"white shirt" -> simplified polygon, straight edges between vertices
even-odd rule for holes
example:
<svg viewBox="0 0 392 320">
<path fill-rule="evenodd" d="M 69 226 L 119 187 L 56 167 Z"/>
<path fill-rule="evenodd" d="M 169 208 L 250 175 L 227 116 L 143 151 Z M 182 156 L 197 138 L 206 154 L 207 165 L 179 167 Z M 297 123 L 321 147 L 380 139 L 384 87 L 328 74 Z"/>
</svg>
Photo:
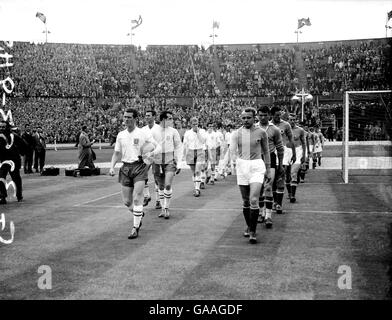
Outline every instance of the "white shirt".
<svg viewBox="0 0 392 320">
<path fill-rule="evenodd" d="M 158 124 L 151 129 L 151 133 L 154 139 L 158 144 L 161 148 L 160 153 L 155 155 L 154 162 L 161 165 L 163 159 L 162 154 L 165 154 L 165 163 L 167 163 L 173 159 L 173 156 L 177 163 L 182 156 L 181 148 L 182 144 L 181 142 L 181 138 L 177 130 L 172 127 L 168 127 L 164 128 Z"/>
<path fill-rule="evenodd" d="M 218 133 L 214 131 L 210 132 L 207 131 L 206 134 L 206 145 L 208 149 L 215 149 L 220 145 L 220 141 L 219 138 Z"/>
<path fill-rule="evenodd" d="M 152 143 L 155 147 L 154 154 L 160 153 L 161 149 L 160 147 L 154 139 L 151 133 L 145 130 L 136 127 L 131 133 L 126 129 L 118 133 L 116 140 L 114 151 L 121 153 L 121 162 L 131 162 L 138 161 L 141 154 L 141 147 L 147 142 Z"/>
<path fill-rule="evenodd" d="M 225 134 L 224 140 L 226 144 L 226 145 L 230 145 L 231 137 L 231 132 L 227 131 Z"/>
<path fill-rule="evenodd" d="M 148 124 L 146 126 L 142 127 L 142 130 L 147 130 L 145 131 L 149 132 L 155 128 L 160 127 L 156 122 L 155 124 L 155 120 L 153 126 L 150 130 L 150 128 Z"/>
<path fill-rule="evenodd" d="M 218 146 L 223 146 L 224 142 L 224 138 L 223 134 L 219 129 L 216 133 L 218 138 Z"/>
<path fill-rule="evenodd" d="M 201 149 L 205 149 L 206 135 L 206 131 L 203 129 L 199 129 L 198 133 L 194 132 L 193 129 L 187 130 L 184 135 L 184 148 L 190 149 L 193 150 Z"/>
</svg>

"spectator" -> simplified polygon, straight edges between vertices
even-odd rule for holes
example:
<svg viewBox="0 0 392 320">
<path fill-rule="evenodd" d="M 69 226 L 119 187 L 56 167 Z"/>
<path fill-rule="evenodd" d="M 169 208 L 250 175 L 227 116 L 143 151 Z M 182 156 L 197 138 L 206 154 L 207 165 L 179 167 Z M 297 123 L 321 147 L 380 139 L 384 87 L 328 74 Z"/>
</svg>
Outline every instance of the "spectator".
<svg viewBox="0 0 392 320">
<path fill-rule="evenodd" d="M 36 171 L 36 173 L 42 173 L 45 164 L 46 148 L 46 141 L 45 143 L 46 138 L 45 134 L 44 134 L 41 126 L 38 126 L 35 134 L 34 135 L 35 142 L 34 143 L 35 150 L 34 161 L 34 168 Z"/>
</svg>

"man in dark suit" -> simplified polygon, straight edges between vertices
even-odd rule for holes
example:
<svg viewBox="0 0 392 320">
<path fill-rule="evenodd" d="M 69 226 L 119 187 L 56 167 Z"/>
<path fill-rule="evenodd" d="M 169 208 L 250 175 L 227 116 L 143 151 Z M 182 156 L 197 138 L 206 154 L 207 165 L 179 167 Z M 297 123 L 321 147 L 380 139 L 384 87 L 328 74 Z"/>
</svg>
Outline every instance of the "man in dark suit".
<svg viewBox="0 0 392 320">
<path fill-rule="evenodd" d="M 11 127 L 9 123 L 3 120 L 0 123 L 0 181 L 0 204 L 6 204 L 7 192 L 7 187 L 6 179 L 8 172 L 10 175 L 12 180 L 15 184 L 16 190 L 16 196 L 18 201 L 22 201 L 23 198 L 22 193 L 22 179 L 20 175 L 21 161 L 21 155 L 24 155 L 26 151 L 26 145 L 23 139 L 15 133 L 11 132 Z"/>
<path fill-rule="evenodd" d="M 95 160 L 93 156 L 94 154 L 92 149 L 92 145 L 93 145 L 95 141 L 94 139 L 91 143 L 87 132 L 87 126 L 83 125 L 81 133 L 79 137 L 78 150 L 79 148 L 79 163 L 78 168 L 81 169 L 87 166 L 91 169 L 95 168 L 94 163 L 93 165 L 93 160 Z"/>
<path fill-rule="evenodd" d="M 31 135 L 30 125 L 26 123 L 24 133 L 22 134 L 22 138 L 25 142 L 26 144 L 26 153 L 24 157 L 24 173 L 27 174 L 33 173 L 32 169 L 33 161 L 33 157 L 35 144 L 35 140 L 32 134 Z"/>
<path fill-rule="evenodd" d="M 43 132 L 42 127 L 38 126 L 37 131 L 34 135 L 35 142 L 35 146 L 34 169 L 35 169 L 37 173 L 42 173 L 43 168 L 45 164 L 46 146 L 45 138 L 45 134 Z"/>
</svg>

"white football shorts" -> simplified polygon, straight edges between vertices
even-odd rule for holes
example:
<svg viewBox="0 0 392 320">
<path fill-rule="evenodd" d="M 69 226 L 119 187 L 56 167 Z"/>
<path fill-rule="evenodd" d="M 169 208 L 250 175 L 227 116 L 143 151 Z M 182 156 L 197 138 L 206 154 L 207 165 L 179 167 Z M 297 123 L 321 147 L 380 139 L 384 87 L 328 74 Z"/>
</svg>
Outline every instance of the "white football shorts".
<svg viewBox="0 0 392 320">
<path fill-rule="evenodd" d="M 266 169 L 263 159 L 248 160 L 244 160 L 239 158 L 238 157 L 236 161 L 237 183 L 239 185 L 248 185 L 252 183 L 264 183 L 264 177 Z"/>
</svg>

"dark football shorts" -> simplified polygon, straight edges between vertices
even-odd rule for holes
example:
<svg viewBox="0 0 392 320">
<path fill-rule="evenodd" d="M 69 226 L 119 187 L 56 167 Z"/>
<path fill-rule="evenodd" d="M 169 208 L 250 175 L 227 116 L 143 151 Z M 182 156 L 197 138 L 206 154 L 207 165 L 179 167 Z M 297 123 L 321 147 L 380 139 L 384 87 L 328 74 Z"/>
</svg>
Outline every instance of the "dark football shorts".
<svg viewBox="0 0 392 320">
<path fill-rule="evenodd" d="M 155 164 L 155 163 L 151 166 L 153 166 L 153 172 L 154 176 L 158 177 L 162 177 L 165 176 L 165 172 L 176 172 L 177 168 L 175 161 L 173 160 L 166 164 Z"/>
<path fill-rule="evenodd" d="M 142 161 L 135 161 L 137 162 L 129 163 L 124 163 L 119 172 L 119 182 L 123 186 L 130 187 L 134 187 L 134 184 L 139 181 L 143 181 L 144 182 L 148 177 L 148 172 L 149 166 L 148 166 Z"/>
</svg>

